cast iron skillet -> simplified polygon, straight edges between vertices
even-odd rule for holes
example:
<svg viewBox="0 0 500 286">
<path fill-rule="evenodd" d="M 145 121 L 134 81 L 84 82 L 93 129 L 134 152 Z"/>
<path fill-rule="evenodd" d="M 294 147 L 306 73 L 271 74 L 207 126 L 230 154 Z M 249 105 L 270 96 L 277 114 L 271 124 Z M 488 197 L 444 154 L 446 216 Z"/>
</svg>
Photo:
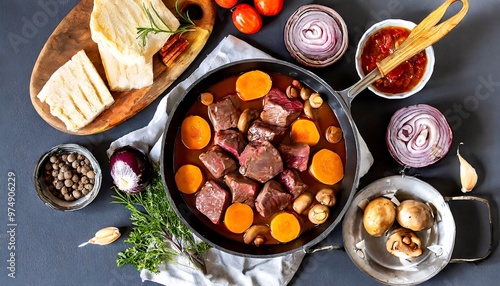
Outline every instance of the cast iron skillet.
<svg viewBox="0 0 500 286">
<path fill-rule="evenodd" d="M 414 28 L 407 39 L 389 56 L 377 64 L 378 69 L 375 69 L 351 87 L 342 91 L 335 91 L 319 77 L 304 69 L 286 62 L 275 60 L 250 60 L 232 63 L 209 72 L 189 87 L 176 104 L 167 122 L 162 141 L 161 171 L 167 195 L 177 214 L 181 219 L 195 234 L 214 247 L 233 254 L 254 257 L 272 257 L 284 255 L 300 250 L 306 251 L 312 246 L 325 238 L 341 220 L 352 200 L 359 182 L 359 174 L 360 152 L 357 131 L 349 111 L 350 105 L 355 96 L 373 82 L 382 77 L 407 59 L 441 39 L 462 20 L 468 9 L 468 0 L 467 0 L 447 0 Z M 182 121 L 188 110 L 197 99 L 200 93 L 206 90 L 211 85 L 220 81 L 229 76 L 238 74 L 256 69 L 288 75 L 304 83 L 321 94 L 332 109 L 338 120 L 343 131 L 346 149 L 346 157 L 345 174 L 336 206 L 332 208 L 332 212 L 327 222 L 311 229 L 293 241 L 283 244 L 253 247 L 227 239 L 210 228 L 208 219 L 204 222 L 197 217 L 184 201 L 182 196 L 176 187 L 174 179 L 174 160 L 175 140 Z M 442 18 L 449 6 L 456 1 L 463 2 L 462 9 L 453 16 L 441 23 Z"/>
<path fill-rule="evenodd" d="M 301 250 L 305 251 L 322 240 L 339 224 L 351 201 L 359 183 L 358 173 L 359 169 L 359 145 L 353 120 L 349 112 L 349 108 L 340 95 L 318 76 L 304 69 L 289 63 L 277 60 L 245 60 L 226 65 L 209 72 L 190 86 L 177 102 L 169 116 L 163 136 L 161 162 L 161 171 L 167 195 L 175 211 L 182 221 L 199 237 L 213 247 L 232 254 L 243 256 L 265 258 L 280 256 Z M 337 204 L 332 208 L 328 221 L 309 230 L 296 239 L 288 243 L 273 245 L 251 246 L 231 240 L 221 235 L 209 227 L 210 221 L 199 215 L 197 209 L 190 209 L 184 200 L 182 195 L 177 189 L 174 179 L 174 154 L 176 137 L 182 122 L 191 106 L 198 100 L 200 93 L 205 91 L 212 85 L 230 76 L 257 69 L 287 75 L 302 82 L 322 95 L 326 103 L 330 106 L 338 120 L 344 136 L 346 153 L 345 175 L 342 181 L 341 189 L 337 198 Z"/>
</svg>

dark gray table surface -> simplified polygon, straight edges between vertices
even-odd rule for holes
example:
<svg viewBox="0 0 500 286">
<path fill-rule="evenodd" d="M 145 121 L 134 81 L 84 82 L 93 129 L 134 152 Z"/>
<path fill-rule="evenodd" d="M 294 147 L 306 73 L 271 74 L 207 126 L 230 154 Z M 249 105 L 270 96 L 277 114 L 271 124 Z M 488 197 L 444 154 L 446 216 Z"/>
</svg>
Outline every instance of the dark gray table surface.
<svg viewBox="0 0 500 286">
<path fill-rule="evenodd" d="M 111 183 L 105 151 L 112 141 L 147 124 L 155 111 L 159 99 L 134 117 L 106 132 L 89 136 L 74 136 L 55 130 L 40 117 L 31 104 L 29 92 L 30 75 L 41 48 L 57 25 L 78 2 L 74 0 L 2 1 L 0 12 L 1 41 L 0 50 L 0 127 L 0 285 L 141 285 L 139 274 L 133 267 L 117 267 L 115 262 L 118 252 L 127 248 L 123 238 L 105 247 L 76 247 L 92 236 L 95 231 L 105 226 L 130 227 L 129 214 L 122 206 L 111 204 Z M 454 153 L 459 142 L 465 142 L 462 152 L 477 169 L 480 179 L 472 194 L 488 199 L 492 204 L 494 223 L 498 230 L 498 205 L 500 201 L 500 178 L 499 174 L 500 130 L 497 124 L 500 120 L 500 57 L 499 16 L 500 4 L 498 0 L 471 0 L 469 12 L 461 24 L 447 36 L 435 45 L 436 63 L 433 77 L 420 93 L 404 100 L 386 100 L 366 90 L 353 101 L 352 114 L 375 159 L 374 165 L 360 183 L 360 188 L 379 178 L 398 173 L 400 168 L 388 153 L 384 140 L 385 132 L 390 116 L 401 107 L 419 103 L 429 103 L 445 113 L 455 137 L 449 155 L 433 166 L 409 172 L 430 183 L 445 195 L 460 195 L 459 164 Z M 302 4 L 318 3 L 330 6 L 343 15 L 349 30 L 349 48 L 345 56 L 331 67 L 312 70 L 339 91 L 358 81 L 354 65 L 354 54 L 357 42 L 365 30 L 373 23 L 386 18 L 400 18 L 418 22 L 442 2 L 438 0 L 356 0 L 300 1 L 286 1 L 284 10 L 276 17 L 265 19 L 263 29 L 256 35 L 243 35 L 234 28 L 228 10 L 218 9 L 214 31 L 206 46 L 194 63 L 179 79 L 185 78 L 226 35 L 232 34 L 280 59 L 294 62 L 285 49 L 282 35 L 284 25 L 290 14 Z M 94 202 L 82 210 L 69 213 L 52 210 L 44 205 L 36 196 L 31 177 L 38 158 L 50 148 L 61 143 L 76 143 L 88 147 L 98 159 L 105 175 L 100 193 Z M 378 283 L 358 269 L 344 251 L 330 251 L 307 255 L 290 285 L 377 285 Z M 494 236 L 493 253 L 488 259 L 480 263 L 449 264 L 425 285 L 497 285 L 500 277 L 500 254 L 497 249 L 499 235 L 497 229 Z M 475 207 L 458 206 L 453 208 L 457 222 L 457 246 L 468 252 L 484 252 L 488 242 L 486 215 Z M 16 180 L 15 201 L 16 227 L 14 241 L 9 232 L 7 213 L 8 202 L 7 187 L 8 172 L 14 172 Z M 15 248 L 15 278 L 9 278 L 9 244 L 13 240 Z M 341 227 L 337 227 L 321 245 L 342 243 Z"/>
</svg>

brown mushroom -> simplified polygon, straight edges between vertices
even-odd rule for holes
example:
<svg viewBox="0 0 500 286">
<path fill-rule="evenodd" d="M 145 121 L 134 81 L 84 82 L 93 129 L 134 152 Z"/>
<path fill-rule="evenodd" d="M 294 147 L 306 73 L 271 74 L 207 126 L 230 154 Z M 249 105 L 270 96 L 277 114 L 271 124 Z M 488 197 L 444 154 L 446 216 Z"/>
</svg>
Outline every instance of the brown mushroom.
<svg viewBox="0 0 500 286">
<path fill-rule="evenodd" d="M 248 244 L 252 244 L 259 245 L 265 242 L 265 235 L 271 232 L 268 226 L 264 225 L 254 225 L 249 228 L 246 231 L 243 237 L 243 239 L 244 243 Z"/>
<path fill-rule="evenodd" d="M 326 138 L 327 141 L 331 143 L 337 143 L 342 139 L 343 135 L 342 130 L 340 127 L 334 126 L 333 125 L 328 127 L 325 134 Z"/>
<path fill-rule="evenodd" d="M 241 114 L 238 121 L 237 126 L 240 132 L 241 132 L 245 134 L 247 132 L 251 122 L 259 117 L 259 115 L 260 115 L 258 111 L 253 109 L 245 109 Z"/>
<path fill-rule="evenodd" d="M 417 235 L 412 231 L 408 229 L 404 228 L 398 228 L 391 233 L 386 243 L 386 247 L 388 252 L 397 257 L 404 259 L 409 259 L 414 258 L 419 256 L 423 254 L 421 241 Z"/>
<path fill-rule="evenodd" d="M 292 85 L 291 85 L 287 87 L 286 92 L 287 97 L 291 99 L 298 98 L 299 96 L 299 90 L 295 87 Z"/>
<path fill-rule="evenodd" d="M 365 207 L 363 217 L 363 224 L 365 229 L 370 235 L 378 237 L 384 235 L 389 228 L 393 225 L 396 215 L 396 207 L 392 201 L 384 197 L 379 197 L 369 202 L 367 206 Z"/>
<path fill-rule="evenodd" d="M 320 224 L 324 223 L 328 219 L 329 213 L 329 209 L 327 206 L 320 204 L 316 204 L 309 210 L 308 217 L 310 221 L 314 224 Z"/>
<path fill-rule="evenodd" d="M 302 87 L 302 89 L 300 91 L 300 97 L 303 99 L 301 100 L 307 101 L 313 92 L 310 88 L 306 87 Z"/>
<path fill-rule="evenodd" d="M 323 100 L 321 96 L 317 93 L 312 93 L 309 98 L 308 100 L 310 103 L 311 107 L 316 108 L 314 109 L 320 108 L 323 103 Z"/>
<path fill-rule="evenodd" d="M 414 231 L 419 231 L 423 230 L 428 229 L 433 226 L 434 220 L 431 210 L 429 206 L 422 202 L 417 200 L 406 200 L 401 202 L 397 209 L 397 214 L 396 218 L 398 222 L 402 227 L 410 229 Z"/>
<path fill-rule="evenodd" d="M 323 205 L 330 207 L 334 205 L 336 202 L 336 198 L 333 189 L 329 188 L 322 188 L 316 195 L 316 200 Z"/>
<path fill-rule="evenodd" d="M 309 101 L 307 100 L 306 100 L 303 105 L 303 110 L 305 115 L 310 119 L 315 120 L 316 118 L 316 113 L 317 113 L 316 109 L 312 108 L 312 107 Z"/>
<path fill-rule="evenodd" d="M 294 211 L 300 214 L 310 206 L 313 201 L 313 196 L 312 194 L 308 192 L 304 192 L 295 199 L 293 203 L 293 207 Z"/>
</svg>

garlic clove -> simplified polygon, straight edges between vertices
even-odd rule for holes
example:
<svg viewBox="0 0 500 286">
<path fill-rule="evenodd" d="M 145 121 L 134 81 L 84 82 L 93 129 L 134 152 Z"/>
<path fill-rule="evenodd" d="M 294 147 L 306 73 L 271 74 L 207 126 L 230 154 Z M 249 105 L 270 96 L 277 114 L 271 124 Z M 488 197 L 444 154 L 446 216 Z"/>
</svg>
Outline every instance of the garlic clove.
<svg viewBox="0 0 500 286">
<path fill-rule="evenodd" d="M 460 154 L 459 152 L 459 148 L 457 148 L 457 155 L 459 159 L 460 165 L 460 176 L 462 188 L 461 189 L 462 192 L 465 193 L 472 191 L 477 182 L 478 178 L 476 171 Z"/>
<path fill-rule="evenodd" d="M 105 245 L 109 244 L 117 240 L 121 235 L 121 234 L 118 228 L 114 227 L 106 227 L 96 232 L 95 236 L 88 241 L 79 245 L 79 247 L 82 247 L 90 243 L 90 244 Z"/>
</svg>

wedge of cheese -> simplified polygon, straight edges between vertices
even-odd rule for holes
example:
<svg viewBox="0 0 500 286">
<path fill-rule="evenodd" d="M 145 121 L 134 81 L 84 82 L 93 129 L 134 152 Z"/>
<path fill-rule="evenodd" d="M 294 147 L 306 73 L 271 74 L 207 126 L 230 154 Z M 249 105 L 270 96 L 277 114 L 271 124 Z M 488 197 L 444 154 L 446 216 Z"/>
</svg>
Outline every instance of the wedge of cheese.
<svg viewBox="0 0 500 286">
<path fill-rule="evenodd" d="M 51 114 L 57 117 L 65 124 L 67 129 L 73 131 L 78 130 L 92 122 L 96 117 L 112 104 L 114 100 L 107 87 L 90 60 L 87 56 L 83 49 L 82 49 L 67 62 L 57 70 L 52 75 L 36 97 L 49 105 Z"/>
<path fill-rule="evenodd" d="M 153 55 L 157 53 L 171 35 L 171 33 L 149 33 L 144 47 L 141 39 L 137 37 L 137 27 L 151 27 L 151 23 L 144 9 L 146 7 L 157 25 L 164 30 L 177 30 L 180 24 L 177 19 L 161 0 L 95 0 L 90 21 L 91 38 L 97 43 L 106 74 L 107 80 L 111 90 L 118 91 L 124 91 L 132 89 L 139 89 L 151 85 L 153 81 Z"/>
<path fill-rule="evenodd" d="M 90 21 L 91 36 L 94 42 L 95 42 L 112 54 L 120 61 L 124 62 L 129 65 L 138 62 L 143 61 L 143 57 L 149 60 L 163 46 L 171 34 L 162 32 L 157 34 L 151 33 L 147 36 L 147 42 L 143 48 L 142 40 L 137 38 L 137 27 L 151 27 L 151 24 L 146 13 L 143 8 L 143 4 L 149 10 L 156 24 L 162 29 L 176 31 L 180 25 L 177 19 L 161 0 L 94 0 L 94 4 Z M 151 6 L 152 5 L 161 18 L 158 17 Z"/>
<path fill-rule="evenodd" d="M 154 76 L 153 71 L 153 62 L 151 57 L 147 62 L 146 60 L 133 64 L 126 64 L 120 61 L 111 53 L 100 45 L 98 45 L 98 48 L 108 81 L 108 84 L 111 90 L 118 91 L 123 91 L 133 89 L 140 89 L 140 88 L 152 85 Z"/>
</svg>

